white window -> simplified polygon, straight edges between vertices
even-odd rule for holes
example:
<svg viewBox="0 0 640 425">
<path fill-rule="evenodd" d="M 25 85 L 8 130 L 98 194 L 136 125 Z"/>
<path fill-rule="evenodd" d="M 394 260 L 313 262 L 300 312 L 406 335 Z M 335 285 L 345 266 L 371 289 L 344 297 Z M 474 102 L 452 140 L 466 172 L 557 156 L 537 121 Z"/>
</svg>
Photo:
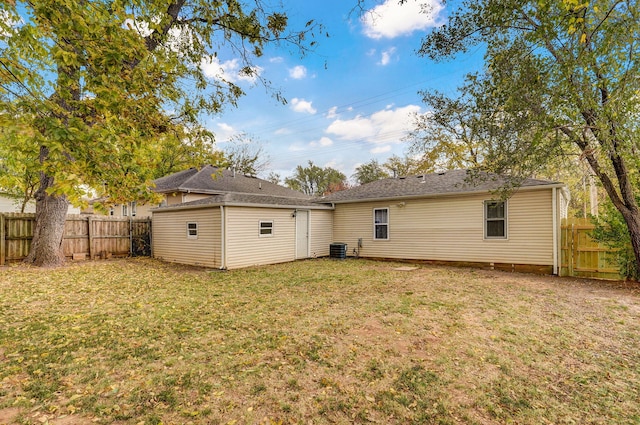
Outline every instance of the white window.
<svg viewBox="0 0 640 425">
<path fill-rule="evenodd" d="M 135 201 L 131 202 L 131 216 L 134 217 L 136 216 L 137 212 L 137 203 L 138 202 Z"/>
<path fill-rule="evenodd" d="M 197 239 L 198 237 L 198 223 L 196 222 L 188 222 L 187 225 L 187 239 Z"/>
<path fill-rule="evenodd" d="M 112 205 L 112 207 L 110 207 L 109 212 L 109 216 L 114 216 L 115 214 L 115 209 Z"/>
<path fill-rule="evenodd" d="M 122 207 L 122 216 L 124 217 L 128 216 L 128 204 L 123 204 Z"/>
<path fill-rule="evenodd" d="M 507 207 L 506 202 L 500 201 L 484 201 L 485 219 L 485 239 L 507 239 Z"/>
<path fill-rule="evenodd" d="M 259 236 L 262 237 L 272 236 L 273 234 L 273 221 L 260 221 L 259 224 Z"/>
<path fill-rule="evenodd" d="M 389 208 L 381 208 L 379 209 L 374 209 L 374 240 L 385 240 L 389 239 Z"/>
</svg>

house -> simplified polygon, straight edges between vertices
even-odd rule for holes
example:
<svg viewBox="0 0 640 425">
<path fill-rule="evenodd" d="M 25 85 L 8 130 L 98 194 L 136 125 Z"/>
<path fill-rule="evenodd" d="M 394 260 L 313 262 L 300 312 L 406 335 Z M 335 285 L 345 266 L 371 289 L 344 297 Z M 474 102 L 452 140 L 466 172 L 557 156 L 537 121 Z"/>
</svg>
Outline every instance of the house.
<svg viewBox="0 0 640 425">
<path fill-rule="evenodd" d="M 556 274 L 558 270 L 560 246 L 560 219 L 566 217 L 569 195 L 564 185 L 560 183 L 527 178 L 510 198 L 499 200 L 494 192 L 506 184 L 506 180 L 495 175 L 482 174 L 472 182 L 468 170 L 455 170 L 418 176 L 385 179 L 326 196 L 321 201 L 334 204 L 333 239 L 347 244 L 350 253 L 361 257 L 415 260 L 469 264 L 513 270 L 525 270 Z"/>
<path fill-rule="evenodd" d="M 21 209 L 22 199 L 7 193 L 0 192 L 0 213 L 20 213 Z M 36 205 L 36 201 L 32 199 L 27 202 L 23 213 L 35 213 Z M 67 214 L 80 214 L 80 208 L 69 205 Z"/>
<path fill-rule="evenodd" d="M 192 169 L 156 180 L 156 191 L 165 194 L 166 205 L 153 210 L 153 249 L 154 257 L 173 262 L 225 269 L 291 261 L 304 258 L 325 256 L 329 255 L 333 211 L 330 205 L 315 202 L 304 194 L 258 178 L 250 177 L 228 170 L 220 170 L 214 167 L 205 167 L 200 170 Z"/>
<path fill-rule="evenodd" d="M 345 243 L 347 255 L 371 258 L 429 261 L 486 266 L 505 269 L 558 273 L 560 220 L 567 212 L 568 193 L 562 183 L 527 178 L 508 200 L 496 199 L 495 191 L 505 184 L 505 180 L 495 175 L 484 174 L 481 179 L 472 183 L 466 170 L 380 180 L 320 198 L 311 198 L 301 193 L 261 180 L 224 171 L 219 178 L 212 179 L 210 168 L 204 174 L 192 169 L 166 178 L 156 186 L 167 195 L 167 205 L 153 210 L 153 249 L 155 257 L 174 262 L 227 269 L 329 255 L 332 242 Z"/>
<path fill-rule="evenodd" d="M 191 168 L 154 180 L 154 186 L 151 190 L 156 193 L 161 194 L 163 198 L 160 204 L 154 204 L 137 201 L 111 205 L 107 215 L 118 217 L 143 217 L 152 216 L 151 211 L 160 206 L 170 206 L 207 198 L 214 195 L 232 192 L 239 193 L 253 193 L 254 185 L 259 179 L 245 176 L 240 173 L 210 165 L 199 168 Z M 268 191 L 271 195 L 284 197 L 299 196 L 307 198 L 305 195 L 260 179 L 259 184 L 265 186 L 265 190 L 257 189 L 262 195 Z M 96 213 L 93 209 L 85 211 L 87 213 Z M 93 201 L 104 202 L 104 197 Z"/>
</svg>

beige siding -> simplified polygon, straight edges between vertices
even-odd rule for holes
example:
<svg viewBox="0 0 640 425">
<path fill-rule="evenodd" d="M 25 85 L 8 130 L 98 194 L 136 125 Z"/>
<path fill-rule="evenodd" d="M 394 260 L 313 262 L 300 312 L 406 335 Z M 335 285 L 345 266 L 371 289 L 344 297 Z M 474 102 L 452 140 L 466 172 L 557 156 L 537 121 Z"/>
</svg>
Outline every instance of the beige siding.
<svg viewBox="0 0 640 425">
<path fill-rule="evenodd" d="M 135 218 L 151 217 L 152 215 L 151 209 L 158 207 L 158 204 L 150 204 L 136 203 L 136 211 Z M 93 214 L 98 215 L 109 215 L 115 217 L 125 217 L 123 214 L 123 208 L 122 204 L 113 205 L 113 214 L 107 214 L 97 209 L 93 210 Z M 132 205 L 130 202 L 127 206 L 127 217 L 132 215 Z"/>
<path fill-rule="evenodd" d="M 226 237 L 225 247 L 226 257 L 226 267 L 231 269 L 257 265 L 271 264 L 295 260 L 295 218 L 291 216 L 293 210 L 285 209 L 237 207 L 225 207 Z M 259 221 L 273 221 L 273 236 L 259 236 Z"/>
<path fill-rule="evenodd" d="M 165 211 L 153 213 L 153 251 L 154 257 L 167 261 L 200 266 L 221 267 L 221 215 L 219 207 L 180 211 Z M 198 226 L 198 239 L 187 239 L 187 229 L 188 222 L 196 222 Z"/>
<path fill-rule="evenodd" d="M 333 240 L 348 243 L 347 253 L 352 253 L 357 246 L 358 237 L 363 239 L 363 246 L 359 254 L 364 257 L 371 257 L 473 262 L 485 262 L 542 265 L 553 265 L 552 189 L 531 191 L 519 191 L 507 202 L 508 239 L 484 240 L 484 200 L 491 200 L 491 195 L 472 195 L 415 200 L 391 202 L 375 202 L 336 205 L 334 220 Z M 373 209 L 389 207 L 389 240 L 373 240 Z"/>
<path fill-rule="evenodd" d="M 333 239 L 333 211 L 321 210 L 312 210 L 310 213 L 310 255 L 313 257 L 329 256 L 329 247 Z"/>
</svg>

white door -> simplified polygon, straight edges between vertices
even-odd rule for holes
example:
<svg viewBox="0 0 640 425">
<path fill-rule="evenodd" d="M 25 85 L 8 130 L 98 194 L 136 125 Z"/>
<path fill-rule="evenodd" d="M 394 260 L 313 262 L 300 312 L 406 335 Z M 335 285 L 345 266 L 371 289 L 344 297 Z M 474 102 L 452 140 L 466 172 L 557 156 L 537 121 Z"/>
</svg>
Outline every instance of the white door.
<svg viewBox="0 0 640 425">
<path fill-rule="evenodd" d="M 296 259 L 309 258 L 309 211 L 297 210 L 296 213 Z"/>
</svg>

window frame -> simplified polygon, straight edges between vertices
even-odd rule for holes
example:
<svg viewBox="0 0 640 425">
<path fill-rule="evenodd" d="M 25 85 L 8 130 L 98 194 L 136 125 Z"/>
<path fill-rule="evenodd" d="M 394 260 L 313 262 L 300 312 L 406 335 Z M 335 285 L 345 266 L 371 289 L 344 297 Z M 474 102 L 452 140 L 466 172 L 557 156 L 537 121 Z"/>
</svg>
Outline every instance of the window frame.
<svg viewBox="0 0 640 425">
<path fill-rule="evenodd" d="M 136 201 L 132 201 L 130 205 L 131 215 L 131 217 L 135 217 L 137 214 L 137 203 Z"/>
<path fill-rule="evenodd" d="M 122 216 L 124 217 L 128 217 L 129 213 L 128 212 L 128 204 L 124 203 L 126 204 L 122 204 L 121 207 Z"/>
<path fill-rule="evenodd" d="M 373 208 L 373 240 L 378 240 L 380 241 L 385 240 L 389 240 L 390 232 L 390 207 L 383 207 L 381 208 Z M 386 217 L 386 221 L 378 223 L 376 221 L 376 211 L 385 211 Z M 377 237 L 378 233 L 377 232 L 378 226 L 386 226 L 386 237 L 382 238 Z"/>
<path fill-rule="evenodd" d="M 258 236 L 262 238 L 263 237 L 273 237 L 274 233 L 274 229 L 275 225 L 273 220 L 261 220 L 259 221 L 259 225 L 258 232 L 259 230 Z M 263 233 L 263 230 L 269 230 L 269 232 L 267 233 Z M 264 225 L 269 225 L 267 226 L 262 226 Z"/>
<path fill-rule="evenodd" d="M 198 222 L 187 222 L 186 225 L 186 233 L 187 239 L 194 240 L 198 239 L 199 231 L 199 229 Z"/>
<path fill-rule="evenodd" d="M 485 200 L 483 203 L 484 217 L 484 240 L 508 240 L 508 201 Z M 492 236 L 488 234 L 488 227 L 489 222 L 503 222 L 504 236 Z M 489 217 L 489 205 L 496 205 L 503 204 L 503 217 Z"/>
</svg>

